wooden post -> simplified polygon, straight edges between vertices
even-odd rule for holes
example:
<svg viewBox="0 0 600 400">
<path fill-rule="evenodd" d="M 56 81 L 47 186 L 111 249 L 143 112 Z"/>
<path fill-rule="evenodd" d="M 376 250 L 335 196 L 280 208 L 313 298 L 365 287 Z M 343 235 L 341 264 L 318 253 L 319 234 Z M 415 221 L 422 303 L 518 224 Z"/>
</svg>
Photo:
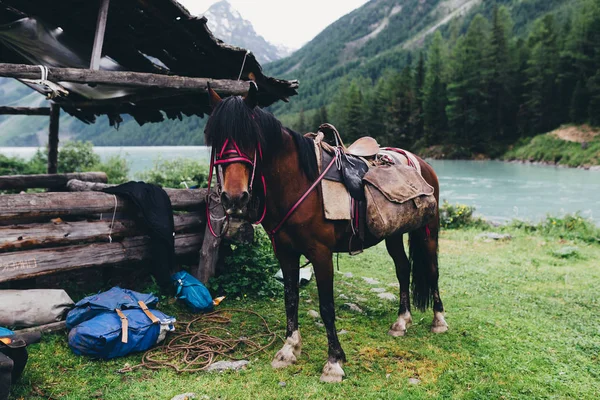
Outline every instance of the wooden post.
<svg viewBox="0 0 600 400">
<path fill-rule="evenodd" d="M 109 4 L 110 0 L 101 0 L 98 16 L 96 30 L 93 47 L 91 61 L 90 65 L 90 69 L 95 70 L 99 70 L 101 56 L 106 26 Z"/>
<path fill-rule="evenodd" d="M 208 224 L 212 223 L 212 227 L 217 235 L 221 235 L 225 221 L 225 211 L 216 192 L 211 192 L 209 196 L 210 200 L 210 205 L 209 212 L 211 216 L 211 220 L 207 221 L 202 246 L 200 251 L 200 255 L 198 267 L 191 270 L 192 275 L 202 282 L 206 284 L 210 278 L 215 275 L 218 258 L 219 249 L 221 242 L 221 237 L 216 237 L 212 235 Z"/>
<path fill-rule="evenodd" d="M 52 103 L 51 108 L 50 115 L 49 130 L 48 153 L 48 165 L 47 170 L 48 174 L 57 174 L 58 153 L 59 131 L 60 106 L 56 103 Z"/>
</svg>

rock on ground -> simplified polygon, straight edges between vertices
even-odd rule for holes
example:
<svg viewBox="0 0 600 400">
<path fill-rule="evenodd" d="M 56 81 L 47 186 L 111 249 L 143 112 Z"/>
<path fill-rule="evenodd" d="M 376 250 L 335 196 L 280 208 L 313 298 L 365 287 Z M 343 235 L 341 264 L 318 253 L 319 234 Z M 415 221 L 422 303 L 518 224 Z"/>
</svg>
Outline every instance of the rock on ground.
<svg viewBox="0 0 600 400">
<path fill-rule="evenodd" d="M 386 291 L 386 289 L 384 288 L 374 288 L 370 289 L 370 292 L 378 293 L 382 293 Z"/>
<path fill-rule="evenodd" d="M 491 232 L 485 232 L 476 236 L 477 239 L 482 239 L 503 240 L 511 240 L 512 238 L 510 234 L 502 234 Z"/>
<path fill-rule="evenodd" d="M 415 378 L 409 378 L 408 383 L 409 381 L 409 384 L 417 385 L 418 384 L 421 382 L 419 379 Z"/>
<path fill-rule="evenodd" d="M 308 315 L 314 318 L 319 318 L 319 313 L 317 311 L 313 310 L 309 310 L 308 313 Z"/>
<path fill-rule="evenodd" d="M 386 300 L 394 301 L 398 299 L 397 298 L 394 294 L 385 292 L 384 293 L 380 293 L 378 294 L 378 298 Z"/>
<path fill-rule="evenodd" d="M 363 311 L 359 306 L 353 303 L 344 303 L 344 305 L 348 307 L 351 310 L 357 312 L 362 313 Z"/>
<path fill-rule="evenodd" d="M 195 399 L 197 398 L 195 393 L 189 392 L 191 393 L 185 393 L 177 395 L 171 398 L 171 400 L 188 400 Z"/>
<path fill-rule="evenodd" d="M 346 272 L 348 273 L 344 273 L 343 276 L 346 278 L 352 278 L 353 276 L 354 275 L 350 272 Z"/>
<path fill-rule="evenodd" d="M 375 279 L 367 277 L 363 277 L 363 280 L 369 284 L 370 284 L 374 285 L 379 284 L 379 281 Z"/>
<path fill-rule="evenodd" d="M 238 361 L 219 361 L 212 364 L 206 370 L 210 372 L 216 371 L 221 372 L 225 370 L 238 370 L 244 368 L 250 362 L 247 360 L 242 360 Z"/>
</svg>

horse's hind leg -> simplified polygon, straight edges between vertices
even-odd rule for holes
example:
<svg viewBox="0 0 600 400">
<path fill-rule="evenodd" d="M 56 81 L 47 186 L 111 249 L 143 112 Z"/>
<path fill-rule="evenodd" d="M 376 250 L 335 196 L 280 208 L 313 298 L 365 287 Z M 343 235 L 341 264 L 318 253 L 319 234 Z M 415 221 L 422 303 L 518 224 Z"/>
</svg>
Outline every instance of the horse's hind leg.
<svg viewBox="0 0 600 400">
<path fill-rule="evenodd" d="M 403 235 L 399 234 L 386 239 L 386 246 L 388 251 L 394 262 L 396 271 L 396 275 L 400 285 L 400 300 L 398 316 L 397 320 L 391 327 L 387 334 L 393 336 L 404 336 L 408 327 L 411 325 L 412 321 L 410 310 L 409 285 L 410 285 L 410 264 L 404 249 L 403 239 Z"/>
<path fill-rule="evenodd" d="M 449 329 L 444 317 L 444 307 L 439 293 L 438 282 L 439 277 L 438 262 L 438 240 L 439 224 L 435 223 L 431 223 L 426 227 L 418 229 L 410 233 L 410 255 L 412 266 L 412 280 L 413 304 L 420 309 L 425 310 L 432 302 L 434 315 L 431 330 L 434 333 L 442 333 Z"/>
<path fill-rule="evenodd" d="M 280 249 L 277 254 L 283 274 L 284 280 L 284 290 L 287 325 L 286 323 L 286 340 L 283 347 L 277 353 L 271 364 L 273 368 L 281 368 L 289 366 L 296 363 L 301 351 L 301 339 L 298 326 L 299 281 L 299 254 Z"/>
</svg>

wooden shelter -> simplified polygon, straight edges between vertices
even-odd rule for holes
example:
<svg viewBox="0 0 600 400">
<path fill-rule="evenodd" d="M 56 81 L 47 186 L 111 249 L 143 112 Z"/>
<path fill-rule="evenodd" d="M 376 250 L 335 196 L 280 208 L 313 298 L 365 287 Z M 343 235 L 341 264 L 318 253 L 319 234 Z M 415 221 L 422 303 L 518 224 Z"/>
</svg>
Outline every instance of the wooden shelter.
<svg viewBox="0 0 600 400">
<path fill-rule="evenodd" d="M 50 115 L 49 172 L 55 172 L 56 149 L 58 144 L 58 116 L 61 109 L 87 123 L 95 123 L 97 116 L 107 115 L 111 126 L 122 122 L 121 114 L 129 114 L 140 124 L 193 115 L 202 116 L 210 112 L 206 91 L 208 82 L 222 96 L 243 94 L 247 91 L 249 79 L 255 81 L 259 88 L 258 105 L 267 106 L 279 100 L 286 101 L 297 92 L 298 82 L 275 79 L 264 75 L 254 55 L 246 50 L 228 45 L 213 36 L 206 24 L 206 18 L 193 16 L 181 5 L 173 0 L 64 0 L 58 1 L 36 0 L 0 0 L 0 76 L 16 78 L 40 92 L 53 97 L 53 107 L 27 110 L 3 107 L 0 113 L 43 115 Z"/>
<path fill-rule="evenodd" d="M 175 0 L 60 0 L 0 0 L 0 76 L 15 78 L 52 99 L 50 106 L 38 108 L 0 107 L 0 114 L 48 115 L 50 119 L 48 173 L 57 173 L 58 125 L 60 109 L 87 123 L 95 123 L 98 116 L 106 115 L 111 125 L 118 125 L 122 120 L 121 114 L 128 114 L 141 124 L 210 113 L 207 83 L 222 96 L 245 94 L 252 79 L 259 87 L 258 104 L 264 107 L 297 94 L 298 82 L 275 79 L 264 75 L 254 55 L 247 50 L 227 45 L 212 35 L 204 17 L 194 17 Z M 141 227 L 126 219 L 112 223 L 106 217 L 127 209 L 128 205 L 108 194 L 96 192 L 104 183 L 77 182 L 74 178 L 106 183 L 105 176 L 3 177 L 0 181 L 0 189 L 20 190 L 29 187 L 43 187 L 73 192 L 0 195 L 0 265 L 0 283 L 39 276 L 57 271 L 142 260 L 148 257 L 147 239 Z M 182 255 L 200 252 L 200 266 L 194 273 L 204 281 L 213 274 L 220 241 L 206 233 L 205 208 L 206 190 L 168 190 L 174 210 L 183 210 L 185 214 L 176 215 L 176 253 Z M 224 240 L 248 241 L 253 229 L 248 223 L 233 222 Z"/>
</svg>

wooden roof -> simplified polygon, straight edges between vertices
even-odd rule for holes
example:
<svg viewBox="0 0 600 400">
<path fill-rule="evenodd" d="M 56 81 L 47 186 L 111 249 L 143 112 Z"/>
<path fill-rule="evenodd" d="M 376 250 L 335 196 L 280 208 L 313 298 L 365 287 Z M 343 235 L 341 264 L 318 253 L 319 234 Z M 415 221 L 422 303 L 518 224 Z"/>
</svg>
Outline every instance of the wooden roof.
<svg viewBox="0 0 600 400">
<path fill-rule="evenodd" d="M 109 56 L 126 71 L 218 79 L 237 80 L 240 75 L 242 80 L 254 79 L 259 88 L 259 104 L 264 107 L 297 94 L 298 81 L 281 80 L 265 76 L 254 55 L 243 49 L 228 45 L 213 36 L 206 24 L 206 18 L 193 16 L 181 5 L 173 0 L 111 0 L 109 8 L 102 56 Z M 170 118 L 181 118 L 181 114 L 201 116 L 211 111 L 204 91 L 166 88 L 136 88 L 135 95 L 130 94 L 117 98 L 92 100 L 74 90 L 66 97 L 54 99 L 64 110 L 86 122 L 94 122 L 97 115 L 107 114 L 111 124 L 120 121 L 120 113 L 131 114 L 139 123 L 163 121 L 162 111 Z M 90 59 L 100 4 L 100 0 L 0 0 L 0 23 L 7 27 L 25 18 L 33 19 L 47 28 L 60 30 L 87 52 L 84 56 Z M 35 64 L 14 47 L 4 42 L 0 35 L 0 63 Z M 82 67 L 75 65 L 52 65 L 45 63 L 49 67 Z"/>
</svg>

